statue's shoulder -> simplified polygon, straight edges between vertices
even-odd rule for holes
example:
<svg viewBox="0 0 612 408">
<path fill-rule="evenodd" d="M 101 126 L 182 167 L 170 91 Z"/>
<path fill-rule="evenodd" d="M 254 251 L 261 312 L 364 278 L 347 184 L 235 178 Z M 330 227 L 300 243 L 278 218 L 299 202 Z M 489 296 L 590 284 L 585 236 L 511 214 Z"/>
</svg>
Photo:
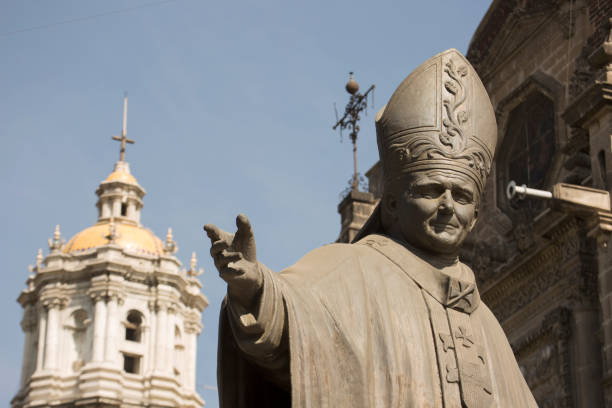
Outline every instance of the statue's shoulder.
<svg viewBox="0 0 612 408">
<path fill-rule="evenodd" d="M 308 280 L 317 280 L 322 277 L 330 277 L 337 273 L 348 274 L 357 272 L 363 263 L 363 259 L 373 255 L 371 248 L 362 245 L 341 243 L 332 243 L 313 250 L 308 253 L 296 263 L 280 272 L 286 277 L 299 277 Z"/>
<path fill-rule="evenodd" d="M 329 267 L 341 263 L 359 256 L 368 250 L 361 245 L 342 243 L 331 243 L 310 251 L 296 263 L 296 265 L 301 264 L 318 265 L 323 264 Z"/>
</svg>

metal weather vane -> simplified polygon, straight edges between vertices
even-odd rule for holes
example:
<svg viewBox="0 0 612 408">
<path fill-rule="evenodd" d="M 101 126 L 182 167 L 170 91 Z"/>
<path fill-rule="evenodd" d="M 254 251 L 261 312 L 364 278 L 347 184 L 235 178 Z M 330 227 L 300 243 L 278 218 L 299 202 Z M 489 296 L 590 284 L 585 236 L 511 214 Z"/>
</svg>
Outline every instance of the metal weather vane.
<svg viewBox="0 0 612 408">
<path fill-rule="evenodd" d="M 354 168 L 351 186 L 352 191 L 358 191 L 359 181 L 359 177 L 357 163 L 357 141 L 358 133 L 360 128 L 358 124 L 361 112 L 367 109 L 367 98 L 368 94 L 372 93 L 376 85 L 372 85 L 362 94 L 358 92 L 359 86 L 353 77 L 353 72 L 350 72 L 350 78 L 346 86 L 346 91 L 351 95 L 348 103 L 345 108 L 345 112 L 343 116 L 339 118 L 336 110 L 336 122 L 332 130 L 339 129 L 341 134 L 344 129 L 349 128 L 351 141 L 353 145 L 353 154 Z"/>
</svg>

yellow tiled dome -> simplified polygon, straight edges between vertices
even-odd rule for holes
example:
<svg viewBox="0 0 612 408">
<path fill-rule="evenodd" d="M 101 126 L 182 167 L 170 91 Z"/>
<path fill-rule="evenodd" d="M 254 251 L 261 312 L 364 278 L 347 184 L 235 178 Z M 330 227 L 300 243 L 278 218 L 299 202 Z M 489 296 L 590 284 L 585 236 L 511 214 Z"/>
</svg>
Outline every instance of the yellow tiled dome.
<svg viewBox="0 0 612 408">
<path fill-rule="evenodd" d="M 163 244 L 161 240 L 153 234 L 150 230 L 140 226 L 115 222 L 115 244 L 119 246 L 137 253 L 152 256 L 159 256 L 163 254 Z M 69 241 L 63 248 L 63 252 L 68 253 L 76 253 L 100 246 L 107 245 L 109 242 L 108 236 L 110 231 L 110 222 L 102 222 L 94 225 L 78 233 L 73 237 Z"/>
<path fill-rule="evenodd" d="M 105 180 L 105 182 L 120 181 L 133 184 L 138 184 L 135 178 L 128 172 L 123 171 L 119 170 L 114 170 Z"/>
</svg>

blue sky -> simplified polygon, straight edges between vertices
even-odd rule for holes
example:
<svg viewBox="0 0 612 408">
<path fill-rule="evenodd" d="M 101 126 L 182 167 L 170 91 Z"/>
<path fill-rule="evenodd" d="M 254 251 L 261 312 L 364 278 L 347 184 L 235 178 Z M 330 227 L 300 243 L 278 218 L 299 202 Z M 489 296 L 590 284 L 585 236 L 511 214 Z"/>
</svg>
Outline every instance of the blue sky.
<svg viewBox="0 0 612 408">
<path fill-rule="evenodd" d="M 208 256 L 209 244 L 200 227 L 210 222 L 233 231 L 236 213 L 246 212 L 254 227 L 260 260 L 276 271 L 290 265 L 311 249 L 336 240 L 340 225 L 336 204 L 352 173 L 351 144 L 330 129 L 334 122 L 333 102 L 341 112 L 349 97 L 343 89 L 351 70 L 363 89 L 375 82 L 375 106 L 362 121 L 359 143 L 359 168 L 363 174 L 377 159 L 373 117 L 406 75 L 428 57 L 452 46 L 465 53 L 471 37 L 491 0 L 367 1 L 214 1 L 178 0 L 165 2 L 121 0 L 92 1 L 72 0 L 6 0 L 0 3 L 0 127 L 1 233 L 0 258 L 3 262 L 0 300 L 2 335 L 0 339 L 0 403 L 6 406 L 18 388 L 24 337 L 19 325 L 23 310 L 16 302 L 38 248 L 43 248 L 58 223 L 66 239 L 95 222 L 95 188 L 110 172 L 118 156 L 118 146 L 110 137 L 120 133 L 123 91 L 129 92 L 128 136 L 137 141 L 126 151 L 133 173 L 147 192 L 142 222 L 162 238 L 171 226 L 180 249 L 177 256 L 187 264 L 192 250 L 197 252 L 205 273 L 200 277 L 210 305 L 203 315 L 204 329 L 198 341 L 198 389 L 210 408 L 218 407 L 216 391 L 216 353 L 218 310 L 225 288 Z"/>
</svg>

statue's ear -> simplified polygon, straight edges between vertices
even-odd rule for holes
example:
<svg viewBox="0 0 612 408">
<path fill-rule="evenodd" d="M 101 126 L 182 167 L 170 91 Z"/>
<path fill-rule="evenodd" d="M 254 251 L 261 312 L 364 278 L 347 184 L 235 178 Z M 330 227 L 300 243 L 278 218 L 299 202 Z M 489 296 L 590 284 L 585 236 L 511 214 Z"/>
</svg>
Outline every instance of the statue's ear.
<svg viewBox="0 0 612 408">
<path fill-rule="evenodd" d="M 395 192 L 389 191 L 390 192 L 385 191 L 382 198 L 382 210 L 384 214 L 388 220 L 393 221 L 397 219 L 397 214 L 399 203 Z"/>
<path fill-rule="evenodd" d="M 469 227 L 469 230 L 467 231 L 471 232 L 475 225 L 478 219 L 479 213 L 479 205 L 477 204 L 474 211 L 474 216 L 472 221 Z"/>
</svg>

